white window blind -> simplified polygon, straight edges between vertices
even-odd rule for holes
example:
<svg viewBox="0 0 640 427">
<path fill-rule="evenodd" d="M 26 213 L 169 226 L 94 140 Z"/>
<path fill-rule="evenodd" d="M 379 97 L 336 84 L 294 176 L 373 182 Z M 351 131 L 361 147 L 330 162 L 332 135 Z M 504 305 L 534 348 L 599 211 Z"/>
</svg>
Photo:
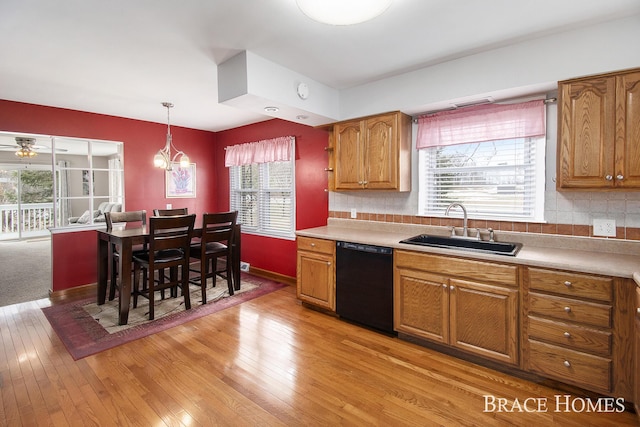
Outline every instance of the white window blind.
<svg viewBox="0 0 640 427">
<path fill-rule="evenodd" d="M 512 220 L 542 221 L 543 215 L 544 177 L 544 137 L 534 137 L 436 147 L 420 150 L 419 155 L 420 173 L 419 210 L 420 215 L 435 216 L 443 215 L 446 208 L 450 203 L 457 202 L 464 204 L 470 216 L 474 218 Z"/>
<path fill-rule="evenodd" d="M 230 166 L 230 209 L 238 211 L 238 221 L 242 223 L 242 232 L 291 239 L 295 238 L 295 178 L 294 161 L 295 157 L 292 153 L 289 160 L 260 163 L 254 163 L 237 166 Z M 293 138 L 291 138 L 292 152 L 294 148 Z"/>
</svg>

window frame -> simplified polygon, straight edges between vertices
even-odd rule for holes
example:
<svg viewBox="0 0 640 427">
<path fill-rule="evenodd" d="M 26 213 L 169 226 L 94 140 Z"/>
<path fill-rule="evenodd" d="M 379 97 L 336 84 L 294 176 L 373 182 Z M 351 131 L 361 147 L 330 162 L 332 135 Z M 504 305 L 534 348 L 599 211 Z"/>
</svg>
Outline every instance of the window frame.
<svg viewBox="0 0 640 427">
<path fill-rule="evenodd" d="M 229 166 L 229 209 L 238 211 L 238 218 L 242 225 L 242 232 L 267 237 L 289 240 L 295 240 L 296 222 L 295 145 L 292 138 L 290 160 L 285 161 L 258 163 L 236 166 Z M 290 219 L 290 227 L 285 231 L 280 231 L 274 228 L 269 228 L 270 222 L 265 219 L 269 216 L 264 210 L 273 205 L 265 200 L 270 200 L 268 193 L 289 193 Z M 288 163 L 290 167 L 289 188 L 270 188 L 264 183 L 269 173 L 269 166 L 274 163 Z M 248 193 L 256 193 L 256 218 L 257 226 L 241 222 L 245 215 L 239 195 Z M 247 167 L 256 168 L 257 172 L 257 188 L 241 188 L 237 186 L 242 182 L 240 176 L 242 169 Z"/>
</svg>

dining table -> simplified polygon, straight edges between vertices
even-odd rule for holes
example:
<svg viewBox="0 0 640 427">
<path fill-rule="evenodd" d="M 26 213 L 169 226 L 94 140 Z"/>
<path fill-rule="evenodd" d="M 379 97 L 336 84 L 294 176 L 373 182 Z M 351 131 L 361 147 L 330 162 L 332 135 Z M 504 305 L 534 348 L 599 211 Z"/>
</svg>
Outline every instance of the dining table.
<svg viewBox="0 0 640 427">
<path fill-rule="evenodd" d="M 132 258 L 132 248 L 137 245 L 149 243 L 149 228 L 145 226 L 132 228 L 114 226 L 111 231 L 97 230 L 98 254 L 97 267 L 97 305 L 105 305 L 107 292 L 111 251 L 112 244 L 117 246 L 120 257 L 118 276 L 121 282 L 118 299 L 119 319 L 119 326 L 128 324 L 128 318 L 132 287 L 132 274 L 131 270 Z M 235 224 L 230 243 L 232 247 L 232 282 L 235 290 L 240 290 L 240 260 L 241 238 L 241 224 Z M 202 233 L 202 228 L 193 228 L 193 238 L 198 239 Z"/>
</svg>

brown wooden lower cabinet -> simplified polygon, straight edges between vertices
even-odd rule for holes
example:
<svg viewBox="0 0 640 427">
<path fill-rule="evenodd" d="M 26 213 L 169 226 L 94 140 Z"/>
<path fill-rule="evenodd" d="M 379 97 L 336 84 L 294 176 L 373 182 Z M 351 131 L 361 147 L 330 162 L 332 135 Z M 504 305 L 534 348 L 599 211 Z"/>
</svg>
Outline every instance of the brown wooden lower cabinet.
<svg viewBox="0 0 640 427">
<path fill-rule="evenodd" d="M 634 288 L 632 281 L 610 277 L 530 267 L 524 268 L 523 281 L 524 298 L 523 327 L 523 368 L 527 371 L 591 391 L 624 399 L 628 402 L 634 401 L 633 390 L 634 382 L 632 348 L 633 318 L 632 293 Z"/>
<path fill-rule="evenodd" d="M 511 274 L 505 284 L 497 282 L 491 275 L 492 264 L 470 260 L 450 259 L 434 255 L 419 254 L 396 250 L 394 259 L 396 266 L 394 282 L 394 324 L 397 331 L 443 344 L 477 355 L 511 365 L 518 365 L 518 297 L 516 267 L 510 266 Z"/>
<path fill-rule="evenodd" d="M 330 311 L 335 311 L 335 241 L 302 237 L 298 237 L 297 266 L 297 297 L 302 301 Z"/>
</svg>

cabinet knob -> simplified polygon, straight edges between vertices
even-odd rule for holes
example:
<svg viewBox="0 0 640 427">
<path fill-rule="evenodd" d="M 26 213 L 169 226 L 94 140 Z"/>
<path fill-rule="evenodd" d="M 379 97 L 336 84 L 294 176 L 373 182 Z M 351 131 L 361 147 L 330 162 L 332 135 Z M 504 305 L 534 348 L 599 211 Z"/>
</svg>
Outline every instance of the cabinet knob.
<svg viewBox="0 0 640 427">
<path fill-rule="evenodd" d="M 606 175 L 605 178 L 607 181 L 611 181 L 613 180 L 613 176 L 611 175 Z"/>
<path fill-rule="evenodd" d="M 311 243 L 310 245 L 311 247 L 315 247 L 317 245 L 315 243 Z"/>
<path fill-rule="evenodd" d="M 327 263 L 327 266 L 331 266 L 331 262 L 329 260 Z"/>
<path fill-rule="evenodd" d="M 564 284 L 566 287 L 570 287 L 572 284 L 573 283 L 569 281 L 565 281 Z"/>
<path fill-rule="evenodd" d="M 452 285 L 450 285 L 450 289 L 451 291 L 455 290 L 455 287 Z"/>
<path fill-rule="evenodd" d="M 565 338 L 571 338 L 571 334 L 568 332 L 564 332 L 564 334 L 563 334 Z"/>
<path fill-rule="evenodd" d="M 323 170 L 327 172 L 332 172 L 333 170 L 333 168 L 330 168 L 328 167 Z"/>
<path fill-rule="evenodd" d="M 442 286 L 445 290 L 447 287 L 447 285 L 446 284 L 442 284 Z M 638 309 L 639 311 L 640 314 L 640 309 Z"/>
<path fill-rule="evenodd" d="M 572 366 L 571 365 L 570 361 L 566 360 L 563 363 L 564 366 L 568 368 Z"/>
<path fill-rule="evenodd" d="M 624 177 L 622 174 L 618 174 L 616 177 L 616 179 L 621 181 L 622 179 L 623 181 Z"/>
<path fill-rule="evenodd" d="M 567 306 L 566 307 L 565 305 L 564 310 L 566 313 L 570 313 L 571 311 L 571 307 Z"/>
</svg>

